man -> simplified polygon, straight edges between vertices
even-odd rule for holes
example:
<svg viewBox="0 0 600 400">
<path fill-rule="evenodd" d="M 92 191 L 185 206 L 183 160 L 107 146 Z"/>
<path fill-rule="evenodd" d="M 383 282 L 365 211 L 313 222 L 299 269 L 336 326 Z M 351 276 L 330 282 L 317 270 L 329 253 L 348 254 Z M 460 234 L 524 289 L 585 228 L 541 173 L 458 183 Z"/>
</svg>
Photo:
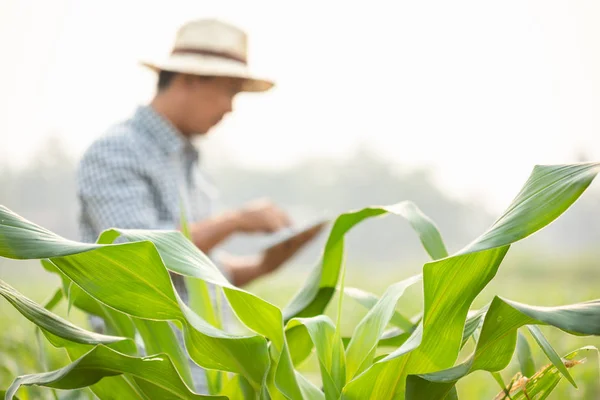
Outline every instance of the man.
<svg viewBox="0 0 600 400">
<path fill-rule="evenodd" d="M 192 242 L 201 250 L 210 256 L 215 248 L 234 233 L 275 232 L 290 225 L 290 217 L 281 209 L 268 201 L 255 201 L 238 210 L 233 210 L 218 215 L 214 214 L 214 189 L 199 166 L 199 155 L 191 140 L 198 135 L 205 135 L 231 111 L 233 98 L 240 92 L 265 92 L 273 86 L 272 82 L 251 76 L 248 69 L 246 49 L 247 39 L 244 32 L 234 26 L 215 20 L 195 20 L 184 25 L 178 31 L 173 49 L 164 61 L 142 63 L 158 72 L 157 93 L 149 105 L 139 107 L 131 118 L 114 126 L 104 135 L 93 143 L 83 156 L 78 169 L 78 196 L 80 203 L 80 224 L 84 241 L 94 242 L 102 231 L 111 227 L 135 229 L 180 229 L 181 205 L 189 223 Z M 265 254 L 250 258 L 228 258 L 217 264 L 234 285 L 242 286 L 277 269 L 318 233 L 319 226 L 297 237 L 285 246 L 276 246 Z M 172 274 L 175 287 L 186 302 L 186 290 L 182 277 Z"/>
</svg>

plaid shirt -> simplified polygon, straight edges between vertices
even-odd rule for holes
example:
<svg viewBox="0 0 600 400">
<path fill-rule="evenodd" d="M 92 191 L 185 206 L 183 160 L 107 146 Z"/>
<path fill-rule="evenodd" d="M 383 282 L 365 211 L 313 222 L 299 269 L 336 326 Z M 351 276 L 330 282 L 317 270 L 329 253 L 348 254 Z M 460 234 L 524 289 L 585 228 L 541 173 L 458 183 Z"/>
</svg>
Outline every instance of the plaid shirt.
<svg viewBox="0 0 600 400">
<path fill-rule="evenodd" d="M 107 133 L 93 143 L 85 153 L 80 162 L 77 177 L 80 212 L 79 218 L 82 242 L 95 242 L 102 231 L 111 228 L 134 229 L 176 229 L 180 226 L 181 214 L 180 200 L 183 204 L 187 221 L 192 223 L 212 215 L 218 197 L 216 189 L 199 166 L 199 155 L 196 149 L 170 122 L 154 111 L 151 106 L 140 106 L 130 119 L 113 126 Z M 181 276 L 172 274 L 175 286 L 182 298 L 187 304 L 187 294 Z"/>
<path fill-rule="evenodd" d="M 180 219 L 180 196 L 184 203 L 188 221 L 193 222 L 207 217 L 212 213 L 216 198 L 216 191 L 205 175 L 198 167 L 198 152 L 190 142 L 182 136 L 170 122 L 163 118 L 149 106 L 138 107 L 132 118 L 114 126 L 102 137 L 94 142 L 86 152 L 80 163 L 77 177 L 80 206 L 80 227 L 83 241 L 94 242 L 102 231 L 112 227 L 134 229 L 177 229 Z"/>
<path fill-rule="evenodd" d="M 183 204 L 188 222 L 193 222 L 209 217 L 214 210 L 218 195 L 215 188 L 199 166 L 197 150 L 170 122 L 162 117 L 149 106 L 138 107 L 133 117 L 114 126 L 90 146 L 80 162 L 77 174 L 78 195 L 80 206 L 79 218 L 82 240 L 86 242 L 95 242 L 102 231 L 111 228 L 136 229 L 176 229 L 180 226 L 181 214 L 180 200 Z M 202 369 L 190 360 L 190 364 L 198 392 L 207 394 L 206 377 Z M 187 292 L 181 275 L 171 274 L 176 290 L 187 304 Z M 224 299 L 223 322 L 227 326 L 232 313 Z M 90 322 L 96 330 L 102 330 L 103 322 L 96 317 L 92 317 Z M 213 286 L 208 285 L 214 302 L 215 291 Z M 179 340 L 183 342 L 180 332 L 176 330 Z"/>
</svg>

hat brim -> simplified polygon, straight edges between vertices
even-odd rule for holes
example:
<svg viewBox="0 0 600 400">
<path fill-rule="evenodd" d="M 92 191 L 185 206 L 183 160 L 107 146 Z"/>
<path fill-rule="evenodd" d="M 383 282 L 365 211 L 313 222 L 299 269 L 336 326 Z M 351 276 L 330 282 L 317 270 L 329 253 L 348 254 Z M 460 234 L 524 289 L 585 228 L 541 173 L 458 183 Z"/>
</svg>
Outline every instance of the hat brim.
<svg viewBox="0 0 600 400">
<path fill-rule="evenodd" d="M 239 62 L 218 57 L 190 54 L 174 54 L 164 60 L 156 61 L 148 61 L 144 60 L 140 61 L 142 65 L 156 71 L 168 71 L 201 76 L 217 76 L 241 79 L 243 83 L 241 90 L 245 92 L 266 92 L 274 86 L 274 82 L 252 75 L 245 64 Z"/>
</svg>

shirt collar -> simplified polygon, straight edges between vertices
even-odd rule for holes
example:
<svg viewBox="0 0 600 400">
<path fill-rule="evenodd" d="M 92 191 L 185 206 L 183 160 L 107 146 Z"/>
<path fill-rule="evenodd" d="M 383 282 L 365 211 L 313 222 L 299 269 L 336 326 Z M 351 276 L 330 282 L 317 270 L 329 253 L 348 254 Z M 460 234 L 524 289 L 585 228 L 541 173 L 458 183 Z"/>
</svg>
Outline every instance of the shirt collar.
<svg viewBox="0 0 600 400">
<path fill-rule="evenodd" d="M 171 122 L 154 110 L 154 108 L 149 105 L 138 107 L 133 117 L 133 122 L 144 130 L 163 152 L 167 155 L 172 155 L 176 153 L 182 154 L 196 162 L 199 154 L 197 150 L 190 140 L 181 134 L 181 133 Z"/>
</svg>

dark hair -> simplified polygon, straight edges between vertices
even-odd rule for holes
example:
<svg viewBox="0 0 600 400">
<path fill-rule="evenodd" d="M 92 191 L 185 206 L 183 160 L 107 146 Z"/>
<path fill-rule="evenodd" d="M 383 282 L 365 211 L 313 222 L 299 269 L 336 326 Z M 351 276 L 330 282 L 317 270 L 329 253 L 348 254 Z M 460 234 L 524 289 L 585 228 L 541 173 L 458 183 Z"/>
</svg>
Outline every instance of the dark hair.
<svg viewBox="0 0 600 400">
<path fill-rule="evenodd" d="M 166 89 L 171 83 L 175 77 L 178 73 L 176 72 L 161 70 L 158 75 L 157 89 L 160 91 Z M 214 78 L 213 76 L 195 76 L 196 79 L 203 80 L 210 80 Z"/>
<path fill-rule="evenodd" d="M 161 70 L 158 75 L 157 90 L 158 88 L 158 92 L 167 88 L 174 78 L 176 74 L 175 72 L 169 71 Z"/>
</svg>

